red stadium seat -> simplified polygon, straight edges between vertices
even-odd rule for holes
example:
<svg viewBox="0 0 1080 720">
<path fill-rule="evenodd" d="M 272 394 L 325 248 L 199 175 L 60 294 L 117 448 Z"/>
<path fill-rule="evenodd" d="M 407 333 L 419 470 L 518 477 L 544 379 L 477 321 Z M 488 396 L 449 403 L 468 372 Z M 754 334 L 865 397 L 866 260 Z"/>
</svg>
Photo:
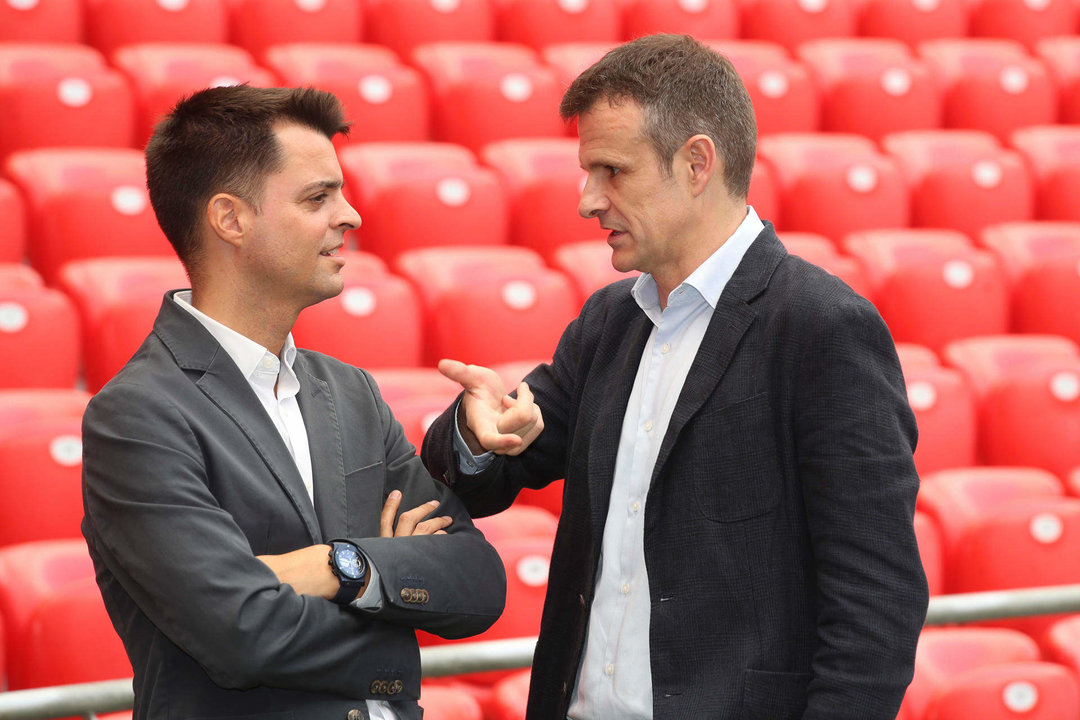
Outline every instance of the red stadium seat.
<svg viewBox="0 0 1080 720">
<path fill-rule="evenodd" d="M 984 720 L 1004 720 L 1021 716 L 1030 720 L 1053 720 L 1075 717 L 1080 713 L 1080 688 L 1075 677 L 1059 665 L 1043 662 L 998 665 L 981 669 L 977 672 L 955 678 L 944 693 L 931 702 L 926 717 L 941 720 L 965 720 L 969 718 Z"/>
<path fill-rule="evenodd" d="M 1031 466 L 1045 469 L 1063 477 L 1080 463 L 1080 354 L 1075 343 L 1061 336 L 1003 335 L 967 339 L 953 342 L 944 349 L 943 359 L 966 373 L 976 392 L 978 411 L 979 456 L 982 464 Z"/>
<path fill-rule="evenodd" d="M 1080 498 L 1080 466 L 1070 472 L 1065 479 L 1066 493 L 1072 496 Z"/>
<path fill-rule="evenodd" d="M 61 287 L 74 301 L 78 308 L 82 326 L 84 372 L 86 387 L 95 393 L 123 366 L 151 331 L 165 292 L 171 289 L 188 287 L 187 277 L 178 258 L 129 258 L 101 258 L 70 263 L 62 270 L 59 280 Z"/>
<path fill-rule="evenodd" d="M 437 397 L 443 400 L 444 409 L 454 400 L 461 391 L 461 387 L 441 374 L 438 370 L 432 367 L 372 368 L 371 373 L 384 400 L 393 407 L 397 400 L 418 397 Z"/>
<path fill-rule="evenodd" d="M 99 589 L 93 579 L 87 578 L 41 600 L 30 615 L 23 633 L 25 643 L 13 660 L 19 665 L 18 679 L 21 689 L 130 678 L 132 674 L 132 668 L 123 645 L 109 618 Z"/>
<path fill-rule="evenodd" d="M 9 289 L 26 289 L 39 288 L 44 286 L 41 276 L 30 266 L 14 262 L 0 262 L 0 288 Z"/>
<path fill-rule="evenodd" d="M 760 219 L 772 221 L 778 217 L 780 213 L 777 183 L 772 170 L 766 162 L 755 162 L 751 175 L 750 184 L 747 203 L 754 207 Z"/>
<path fill-rule="evenodd" d="M 42 389 L 18 388 L 0 390 L 0 432 L 40 420 L 52 418 L 68 418 L 80 420 L 91 396 L 85 391 L 73 388 L 50 388 Z"/>
<path fill-rule="evenodd" d="M 792 51 L 803 42 L 817 38 L 854 36 L 857 28 L 857 3 L 853 0 L 747 0 L 741 3 L 742 11 L 741 21 L 742 35 L 747 38 L 765 40 L 779 43 Z"/>
<path fill-rule="evenodd" d="M 517 137 L 560 137 L 566 129 L 557 112 L 563 89 L 557 85 L 553 69 L 542 64 L 534 51 L 522 45 L 494 43 L 435 43 L 418 47 L 413 54 L 413 62 L 428 78 L 432 94 L 434 139 L 464 145 L 475 151 L 494 141 Z"/>
<path fill-rule="evenodd" d="M 0 430 L 0 495 L 6 499 L 0 506 L 0 546 L 31 541 L 80 537 L 80 525 L 83 513 L 80 484 L 82 455 L 81 434 L 81 418 L 57 417 L 29 422 L 19 427 Z"/>
<path fill-rule="evenodd" d="M 35 609 L 47 598 L 54 597 L 70 588 L 94 579 L 94 569 L 84 541 L 80 539 L 29 542 L 0 548 L 0 617 L 4 623 L 8 666 L 8 684 L 12 689 L 25 686 L 20 675 L 21 666 L 9 661 L 17 656 L 26 645 L 25 633 Z"/>
<path fill-rule="evenodd" d="M 1033 222 L 1029 223 L 1006 223 L 988 227 L 980 234 L 979 243 L 995 253 L 1009 283 L 1011 328 L 1013 332 L 1064 335 L 1080 344 L 1080 319 L 1071 304 L 1080 296 L 1080 223 Z"/>
<path fill-rule="evenodd" d="M 698 38 L 719 39 L 739 37 L 739 0 L 623 0 L 623 39 L 628 40 L 657 33 L 691 34 Z"/>
<path fill-rule="evenodd" d="M 1045 65 L 1056 82 L 1059 91 L 1058 120 L 1063 123 L 1080 123 L 1080 38 L 1076 35 L 1047 37 L 1036 42 L 1034 53 Z"/>
<path fill-rule="evenodd" d="M 621 0 L 492 0 L 496 21 L 496 38 L 502 41 L 528 45 L 537 50 L 549 45 L 570 42 L 615 42 L 621 39 Z"/>
<path fill-rule="evenodd" d="M 542 357 L 551 353 L 566 326 L 578 312 L 579 305 L 569 279 L 560 272 L 546 268 L 537 254 L 524 248 L 510 247 L 470 248 L 460 247 L 411 251 L 398 257 L 397 270 L 411 280 L 420 292 L 425 310 L 425 362 L 432 365 L 446 357 L 487 366 L 516 360 Z"/>
<path fill-rule="evenodd" d="M 897 39 L 906 43 L 914 48 L 921 42 L 932 39 L 962 37 L 967 34 L 968 11 L 969 3 L 965 0 L 863 0 L 858 15 L 858 34 L 862 36 Z"/>
<path fill-rule="evenodd" d="M 901 365 L 905 372 L 909 369 L 917 369 L 939 367 L 941 364 L 937 354 L 931 348 L 915 343 L 896 342 L 896 349 Z"/>
<path fill-rule="evenodd" d="M 932 130 L 903 132 L 885 136 L 881 145 L 898 163 L 911 189 L 912 226 L 926 228 L 951 228 L 974 237 L 986 226 L 1001 222 L 1031 220 L 1033 215 L 1033 190 L 1030 172 L 1018 153 L 1002 148 L 993 136 L 981 131 Z"/>
<path fill-rule="evenodd" d="M 368 143 L 342 148 L 340 158 L 348 196 L 364 221 L 357 234 L 361 249 L 391 262 L 403 252 L 420 248 L 451 245 L 501 245 L 506 241 L 507 212 L 503 189 L 495 172 L 479 165 L 474 155 L 463 146 L 441 143 Z"/>
<path fill-rule="evenodd" d="M 228 45 L 193 43 L 145 43 L 120 47 L 113 55 L 113 64 L 127 76 L 135 93 L 137 116 L 137 135 L 142 146 L 149 139 L 155 126 L 176 104 L 181 98 L 204 88 L 245 83 L 260 87 L 270 87 L 276 84 L 272 74 L 256 65 L 250 55 L 243 49 Z"/>
<path fill-rule="evenodd" d="M 362 36 L 362 0 L 230 0 L 228 4 L 231 14 L 231 42 L 242 47 L 259 59 L 270 46 L 288 43 L 319 42 L 358 43 Z"/>
<path fill-rule="evenodd" d="M 599 60 L 609 51 L 619 44 L 612 42 L 572 42 L 545 46 L 541 51 L 543 62 L 554 70 L 558 87 L 564 90 L 583 72 Z"/>
<path fill-rule="evenodd" d="M 846 134 L 813 134 L 791 133 L 763 137 L 759 143 L 759 153 L 769 164 L 778 182 L 781 213 L 776 225 L 781 230 L 819 233 L 837 242 L 852 231 L 874 228 L 907 227 L 909 215 L 908 189 L 893 159 L 878 152 L 873 142 L 865 137 Z"/>
<path fill-rule="evenodd" d="M 92 48 L 80 45 L 0 43 L 0 160 L 16 150 L 46 146 L 83 146 L 128 147 L 134 140 L 134 114 L 132 93 L 124 77 L 117 71 L 106 67 L 103 56 Z"/>
<path fill-rule="evenodd" d="M 549 510 L 526 504 L 516 503 L 503 511 L 491 516 L 475 518 L 474 522 L 491 544 L 498 546 L 506 542 L 525 538 L 542 540 L 551 545 L 554 541 L 559 518 Z"/>
<path fill-rule="evenodd" d="M 6 173 L 21 189 L 27 199 L 30 260 L 48 283 L 54 284 L 61 267 L 69 261 L 95 257 L 135 255 L 174 255 L 173 250 L 158 227 L 145 186 L 145 165 L 142 153 L 133 149 L 111 148 L 73 148 L 23 151 L 8 158 Z"/>
<path fill-rule="evenodd" d="M 563 245 L 556 250 L 551 261 L 552 266 L 566 273 L 576 285 L 582 303 L 595 291 L 612 283 L 630 277 L 636 277 L 638 273 L 624 273 L 615 269 L 611 261 L 612 251 L 605 240 L 592 240 Z"/>
<path fill-rule="evenodd" d="M 228 41 L 228 14 L 225 0 L 83 0 L 86 13 L 87 36 L 89 44 L 108 54 L 125 45 L 148 42 L 179 42 L 224 43 Z"/>
<path fill-rule="evenodd" d="M 1041 644 L 1043 648 L 1046 659 L 1064 665 L 1080 676 L 1080 615 L 1072 615 L 1055 622 L 1048 630 Z"/>
<path fill-rule="evenodd" d="M 265 65 L 276 73 L 282 83 L 288 86 L 314 86 L 332 92 L 341 100 L 348 118 L 352 123 L 348 137 L 334 140 L 339 147 L 372 141 L 424 141 L 429 137 L 429 112 L 427 92 L 420 74 L 415 69 L 407 67 L 387 48 L 371 45 L 323 43 L 297 43 L 272 47 L 265 54 Z"/>
<path fill-rule="evenodd" d="M 876 140 L 891 132 L 940 127 L 942 112 L 941 94 L 926 63 L 914 57 L 908 47 L 898 40 L 851 38 L 811 41 L 800 45 L 797 55 L 807 67 L 821 92 L 821 130 L 826 131 L 858 133 Z"/>
<path fill-rule="evenodd" d="M 1078 32 L 1079 6 L 1074 0 L 1030 0 L 1024 3 L 1013 0 L 973 0 L 970 4 L 968 34 L 974 37 L 1003 38 L 1018 41 L 1031 50 L 1041 38 Z"/>
<path fill-rule="evenodd" d="M 73 388 L 77 379 L 79 366 L 79 326 L 77 314 L 70 300 L 58 290 L 42 287 L 22 287 L 6 285 L 0 288 L 0 388 Z"/>
<path fill-rule="evenodd" d="M 8 0 L 0 3 L 0 42 L 39 42 L 78 43 L 82 41 L 83 31 L 83 0 L 56 0 L 44 2 L 37 0 Z"/>
<path fill-rule="evenodd" d="M 1032 170 L 1036 194 L 1035 217 L 1045 220 L 1059 220 L 1080 221 L 1080 209 L 1076 200 L 1080 195 L 1080 126 L 1060 125 L 1056 126 L 1035 126 L 1019 129 L 1011 135 L 1010 143 L 1027 161 Z"/>
<path fill-rule="evenodd" d="M 23 258 L 26 247 L 26 231 L 25 212 L 23 206 L 23 201 L 16 187 L 0 176 L 0 217 L 4 218 L 0 226 L 0 262 L 7 263 L 19 263 Z"/>
<path fill-rule="evenodd" d="M 387 46 L 403 58 L 407 58 L 418 46 L 435 42 L 489 42 L 495 40 L 495 20 L 491 0 L 365 0 L 365 38 L 369 42 Z"/>
<path fill-rule="evenodd" d="M 987 251 L 975 249 L 965 235 L 952 230 L 899 229 L 895 230 L 870 230 L 850 234 L 844 241 L 845 250 L 858 260 L 869 283 L 875 303 L 897 341 L 919 343 L 939 352 L 950 341 L 970 336 L 1003 333 L 1008 331 L 1008 289 L 995 257 Z"/>
<path fill-rule="evenodd" d="M 753 104 L 759 135 L 783 132 L 812 132 L 818 130 L 820 123 L 820 113 L 818 91 L 804 65 L 792 59 L 785 48 L 775 42 L 741 40 L 707 42 L 709 46 L 727 57 L 735 67 L 746 87 Z"/>
<path fill-rule="evenodd" d="M 1057 115 L 1057 92 L 1044 64 L 1027 54 L 1023 46 L 1013 41 L 965 38 L 927 41 L 919 46 L 919 53 L 932 67 L 943 90 L 943 126 L 949 128 L 986 130 L 1004 143 L 1012 131 L 1022 126 L 1053 123 Z"/>
<path fill-rule="evenodd" d="M 915 415 L 919 430 L 919 441 L 913 457 L 920 476 L 943 469 L 974 465 L 976 461 L 976 402 L 974 393 L 963 374 L 953 368 L 905 364 L 901 357 L 909 403 Z"/>
<path fill-rule="evenodd" d="M 840 278 L 861 296 L 872 300 L 872 290 L 857 262 L 850 257 L 837 252 L 835 244 L 825 236 L 814 233 L 792 232 L 786 231 L 779 234 L 779 238 L 789 253 L 798 256 Z"/>
<path fill-rule="evenodd" d="M 940 532 L 934 520 L 924 512 L 916 511 L 914 515 L 913 522 L 921 559 L 927 579 L 930 595 L 937 595 L 943 593 L 944 583 L 944 565 L 942 543 Z"/>
<path fill-rule="evenodd" d="M 351 267 L 347 253 L 346 264 L 341 272 L 346 286 L 342 293 L 305 309 L 300 315 L 293 328 L 294 339 L 298 346 L 323 352 L 350 364 L 366 368 L 419 365 L 421 357 L 421 311 L 415 291 L 405 279 L 390 274 L 372 275 Z"/>
<path fill-rule="evenodd" d="M 481 161 L 497 172 L 506 193 L 510 213 L 509 238 L 511 243 L 534 249 L 550 262 L 558 248 L 567 243 L 594 239 L 604 233 L 594 219 L 585 219 L 576 211 L 586 178 L 578 159 L 578 141 L 567 138 L 538 138 L 500 141 L 486 146 L 480 154 Z"/>
<path fill-rule="evenodd" d="M 423 717 L 427 720 L 484 720 L 483 712 L 479 703 L 469 692 L 461 688 L 450 685 L 440 685 L 429 683 L 422 683 L 419 705 L 423 708 Z"/>
<path fill-rule="evenodd" d="M 527 670 L 517 672 L 497 682 L 493 689 L 491 720 L 525 720 L 527 702 L 531 676 L 531 671 Z"/>
</svg>

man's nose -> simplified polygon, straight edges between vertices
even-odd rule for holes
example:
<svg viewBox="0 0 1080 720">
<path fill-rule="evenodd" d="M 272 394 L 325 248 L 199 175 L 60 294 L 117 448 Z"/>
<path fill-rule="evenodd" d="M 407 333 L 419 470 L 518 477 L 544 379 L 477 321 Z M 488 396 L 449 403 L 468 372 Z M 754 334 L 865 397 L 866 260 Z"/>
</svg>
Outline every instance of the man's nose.
<svg viewBox="0 0 1080 720">
<path fill-rule="evenodd" d="M 600 187 L 600 183 L 590 174 L 586 179 L 579 201 L 578 213 L 586 219 L 596 217 L 607 208 L 607 201 L 606 196 Z"/>
</svg>

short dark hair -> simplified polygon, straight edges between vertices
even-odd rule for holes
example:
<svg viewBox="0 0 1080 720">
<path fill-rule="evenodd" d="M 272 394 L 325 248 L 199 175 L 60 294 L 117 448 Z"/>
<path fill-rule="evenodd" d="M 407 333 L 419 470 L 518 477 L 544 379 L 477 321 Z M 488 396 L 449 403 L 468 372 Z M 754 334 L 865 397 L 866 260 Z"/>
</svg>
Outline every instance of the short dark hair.
<svg viewBox="0 0 1080 720">
<path fill-rule="evenodd" d="M 644 117 L 644 133 L 655 151 L 663 169 L 669 172 L 675 153 L 692 136 L 703 133 L 712 139 L 724 161 L 724 180 L 731 196 L 744 198 L 747 194 L 755 157 L 757 132 L 752 103 L 741 79 L 729 60 L 691 37 L 684 35 L 657 34 L 640 38 L 613 49 L 574 80 L 564 95 L 560 108 L 561 117 L 567 121 L 586 113 L 599 101 L 606 100 L 614 105 L 629 99 L 641 106 Z"/>
<path fill-rule="evenodd" d="M 200 259 L 199 219 L 211 197 L 220 192 L 232 193 L 258 208 L 265 178 L 280 169 L 284 160 L 274 132 L 277 124 L 291 123 L 309 127 L 332 139 L 336 134 L 349 132 L 341 104 L 333 94 L 312 88 L 259 88 L 243 85 L 204 89 L 181 100 L 156 127 L 145 151 L 148 192 L 157 221 L 190 275 Z"/>
</svg>

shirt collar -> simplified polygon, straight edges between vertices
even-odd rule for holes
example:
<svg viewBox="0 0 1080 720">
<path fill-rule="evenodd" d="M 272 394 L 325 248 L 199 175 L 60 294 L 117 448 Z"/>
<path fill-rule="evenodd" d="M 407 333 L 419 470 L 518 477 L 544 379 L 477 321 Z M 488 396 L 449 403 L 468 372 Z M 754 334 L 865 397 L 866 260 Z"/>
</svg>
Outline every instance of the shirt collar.
<svg viewBox="0 0 1080 720">
<path fill-rule="evenodd" d="M 746 216 L 732 235 L 713 253 L 678 287 L 669 295 L 669 306 L 676 292 L 685 287 L 691 288 L 714 309 L 723 291 L 751 244 L 765 227 L 752 206 L 747 206 Z M 632 293 L 637 303 L 648 315 L 650 311 L 659 312 L 659 297 L 657 285 L 651 274 L 645 273 L 640 276 L 632 289 Z"/>
</svg>

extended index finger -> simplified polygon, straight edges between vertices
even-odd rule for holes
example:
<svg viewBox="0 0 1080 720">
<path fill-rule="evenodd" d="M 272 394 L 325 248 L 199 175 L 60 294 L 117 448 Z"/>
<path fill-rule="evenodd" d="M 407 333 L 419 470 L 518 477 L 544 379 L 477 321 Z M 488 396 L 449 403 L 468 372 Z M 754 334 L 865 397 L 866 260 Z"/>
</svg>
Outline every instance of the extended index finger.
<svg viewBox="0 0 1080 720">
<path fill-rule="evenodd" d="M 380 520 L 380 537 L 394 537 L 394 523 L 401 500 L 401 493 L 397 490 L 393 490 L 389 495 L 382 510 Z"/>
</svg>

